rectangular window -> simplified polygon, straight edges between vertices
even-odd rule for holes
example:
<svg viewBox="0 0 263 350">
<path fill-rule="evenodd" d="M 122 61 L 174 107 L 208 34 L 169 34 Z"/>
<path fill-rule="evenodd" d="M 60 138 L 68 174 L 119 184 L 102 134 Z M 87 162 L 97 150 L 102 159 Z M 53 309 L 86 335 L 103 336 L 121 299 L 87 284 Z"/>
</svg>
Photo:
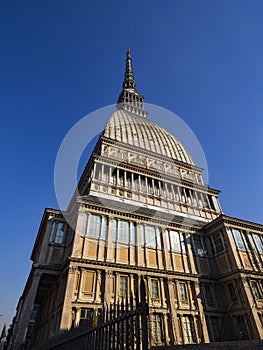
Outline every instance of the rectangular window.
<svg viewBox="0 0 263 350">
<path fill-rule="evenodd" d="M 185 336 L 186 342 L 187 343 L 194 343 L 195 341 L 195 335 L 194 330 L 192 317 L 190 316 L 184 316 L 183 319 L 183 328 Z"/>
<path fill-rule="evenodd" d="M 156 245 L 155 228 L 152 226 L 150 226 L 146 225 L 145 228 L 145 241 L 147 246 L 154 247 L 155 249 Z"/>
<path fill-rule="evenodd" d="M 179 283 L 179 287 L 180 299 L 182 302 L 187 302 L 188 300 L 187 294 L 186 283 L 182 282 L 184 283 Z"/>
<path fill-rule="evenodd" d="M 52 243 L 61 244 L 63 243 L 64 231 L 64 223 L 58 221 L 54 221 L 52 224 L 52 227 L 49 242 Z"/>
<path fill-rule="evenodd" d="M 236 229 L 232 229 L 232 233 L 236 244 L 237 248 L 242 249 L 244 250 L 248 248 L 247 245 L 247 243 L 245 237 L 244 232 L 241 231 Z"/>
<path fill-rule="evenodd" d="M 181 252 L 180 240 L 179 233 L 180 232 L 174 231 L 170 231 L 170 236 L 171 246 L 172 250 L 179 252 Z"/>
<path fill-rule="evenodd" d="M 118 240 L 123 242 L 128 243 L 129 241 L 129 223 L 130 222 L 121 220 L 119 221 L 118 222 Z"/>
<path fill-rule="evenodd" d="M 93 293 L 94 285 L 94 281 L 95 273 L 91 271 L 83 271 L 82 278 L 82 292 L 85 294 L 91 294 Z"/>
<path fill-rule="evenodd" d="M 194 235 L 193 237 L 194 253 L 200 257 L 202 257 L 206 255 L 206 249 L 204 241 L 202 236 L 200 235 Z"/>
<path fill-rule="evenodd" d="M 123 297 L 127 297 L 128 293 L 128 277 L 126 276 L 120 276 L 120 282 L 119 295 Z"/>
<path fill-rule="evenodd" d="M 221 234 L 221 232 L 216 232 L 218 233 L 215 233 L 213 237 L 216 253 L 218 253 L 224 250 L 224 246 L 223 241 Z"/>
<path fill-rule="evenodd" d="M 258 284 L 256 281 L 252 281 L 251 284 L 252 290 L 254 295 L 257 300 L 258 300 L 262 299 L 262 295 Z"/>
<path fill-rule="evenodd" d="M 98 238 L 100 237 L 101 229 L 101 218 L 102 220 L 101 216 L 92 214 L 90 214 L 89 217 L 88 232 L 88 236 L 90 237 L 94 237 Z"/>
<path fill-rule="evenodd" d="M 108 219 L 107 217 L 103 217 L 99 215 L 87 213 L 84 213 L 83 216 L 82 222 L 81 233 L 84 237 L 85 236 L 98 239 L 98 238 L 105 239 L 107 238 L 108 230 Z"/>
<path fill-rule="evenodd" d="M 136 238 L 136 227 L 134 222 L 131 222 L 123 220 L 118 220 L 114 219 L 113 221 L 112 230 L 112 240 L 127 244 L 132 243 L 130 244 L 135 244 Z"/>
<path fill-rule="evenodd" d="M 157 345 L 162 344 L 163 337 L 162 324 L 162 315 L 158 314 L 154 314 L 151 316 L 152 320 L 152 338 L 153 344 L 151 345 Z"/>
<path fill-rule="evenodd" d="M 230 297 L 232 301 L 236 301 L 237 299 L 237 297 L 234 285 L 233 283 L 229 283 L 228 285 L 228 289 Z"/>
<path fill-rule="evenodd" d="M 152 298 L 159 298 L 159 291 L 158 280 L 154 279 L 152 279 L 151 282 L 151 290 Z"/>
<path fill-rule="evenodd" d="M 254 234 L 253 235 L 254 241 L 259 252 L 259 253 L 263 253 L 263 242 L 262 237 L 263 239 L 262 235 Z"/>
</svg>

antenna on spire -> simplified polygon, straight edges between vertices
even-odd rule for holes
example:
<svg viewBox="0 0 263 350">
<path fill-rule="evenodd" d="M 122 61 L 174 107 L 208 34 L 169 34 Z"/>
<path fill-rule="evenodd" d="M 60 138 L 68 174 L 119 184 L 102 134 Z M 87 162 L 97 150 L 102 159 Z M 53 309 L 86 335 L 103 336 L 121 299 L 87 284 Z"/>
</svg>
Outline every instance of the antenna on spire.
<svg viewBox="0 0 263 350">
<path fill-rule="evenodd" d="M 126 55 L 126 64 L 123 84 L 122 85 L 122 91 L 119 96 L 117 103 L 117 109 L 124 109 L 138 115 L 146 117 L 147 112 L 144 108 L 143 100 L 144 98 L 136 89 L 136 84 L 133 71 L 131 53 L 130 48 L 128 48 Z"/>
</svg>

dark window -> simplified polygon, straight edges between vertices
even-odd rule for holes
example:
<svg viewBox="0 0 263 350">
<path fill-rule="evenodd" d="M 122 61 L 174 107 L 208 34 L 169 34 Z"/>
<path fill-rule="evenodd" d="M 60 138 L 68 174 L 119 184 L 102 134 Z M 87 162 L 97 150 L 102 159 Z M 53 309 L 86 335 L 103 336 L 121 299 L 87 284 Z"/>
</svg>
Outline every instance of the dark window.
<svg viewBox="0 0 263 350">
<path fill-rule="evenodd" d="M 237 300 L 237 296 L 235 290 L 234 284 L 233 283 L 229 283 L 228 285 L 228 289 L 230 297 L 232 301 L 236 301 Z"/>
<path fill-rule="evenodd" d="M 152 294 L 152 298 L 159 298 L 159 293 L 158 280 L 154 279 L 151 280 L 151 285 L 152 289 L 151 287 Z"/>
<path fill-rule="evenodd" d="M 188 300 L 187 294 L 186 283 L 182 282 L 183 283 L 179 283 L 179 288 L 180 298 L 182 302 L 187 302 Z"/>
<path fill-rule="evenodd" d="M 52 224 L 52 227 L 49 242 L 52 243 L 61 244 L 63 243 L 64 231 L 64 223 L 58 221 L 54 221 Z"/>
</svg>

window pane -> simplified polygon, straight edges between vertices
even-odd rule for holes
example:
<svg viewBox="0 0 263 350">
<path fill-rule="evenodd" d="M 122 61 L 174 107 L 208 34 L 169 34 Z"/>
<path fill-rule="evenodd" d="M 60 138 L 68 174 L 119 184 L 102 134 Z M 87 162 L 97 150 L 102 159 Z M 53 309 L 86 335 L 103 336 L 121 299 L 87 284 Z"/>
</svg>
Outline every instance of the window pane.
<svg viewBox="0 0 263 350">
<path fill-rule="evenodd" d="M 218 233 L 215 233 L 213 237 L 216 251 L 218 253 L 224 250 L 224 247 L 222 238 L 220 232 L 216 232 Z"/>
<path fill-rule="evenodd" d="M 89 219 L 88 236 L 93 237 L 97 237 L 97 239 L 100 235 L 101 229 L 101 216 L 92 214 L 90 214 Z"/>
<path fill-rule="evenodd" d="M 152 226 L 145 226 L 145 237 L 146 245 L 151 246 L 149 247 L 154 247 L 155 249 L 156 245 L 155 232 L 155 228 Z"/>
<path fill-rule="evenodd" d="M 254 234 L 253 237 L 258 250 L 261 253 L 263 253 L 263 247 L 262 236 L 257 234 Z"/>
<path fill-rule="evenodd" d="M 180 297 L 181 301 L 186 302 L 187 302 L 188 299 L 187 296 L 186 284 L 184 283 L 179 283 L 179 289 Z"/>
<path fill-rule="evenodd" d="M 159 293 L 158 284 L 158 280 L 154 280 L 154 278 L 151 282 L 153 283 L 151 283 L 152 289 L 152 298 L 159 298 Z"/>
<path fill-rule="evenodd" d="M 102 235 L 100 236 L 104 239 L 108 238 L 107 237 L 108 231 L 108 218 L 106 217 L 104 217 L 103 220 Z"/>
<path fill-rule="evenodd" d="M 84 235 L 86 234 L 87 226 L 88 219 L 88 215 L 89 214 L 85 213 L 84 212 L 83 217 L 81 229 L 81 234 Z"/>
<path fill-rule="evenodd" d="M 54 221 L 52 225 L 52 228 L 50 237 L 49 242 L 52 243 L 61 244 L 63 243 L 64 229 L 64 223 L 56 221 Z"/>
<path fill-rule="evenodd" d="M 252 281 L 251 284 L 254 295 L 257 300 L 260 299 L 262 299 L 262 296 L 258 285 L 256 281 Z"/>
<path fill-rule="evenodd" d="M 120 291 L 119 295 L 125 297 L 127 296 L 128 290 L 128 278 L 125 276 L 120 276 Z"/>
<path fill-rule="evenodd" d="M 116 241 L 117 237 L 117 220 L 115 219 L 113 219 L 112 224 L 112 241 Z"/>
<path fill-rule="evenodd" d="M 179 232 L 175 231 L 170 231 L 171 245 L 172 250 L 174 250 L 180 252 L 181 250 L 180 243 Z"/>
<path fill-rule="evenodd" d="M 156 228 L 156 233 L 157 247 L 160 248 L 162 247 L 161 240 L 161 233 L 159 228 Z"/>
<path fill-rule="evenodd" d="M 56 232 L 55 237 L 55 243 L 60 244 L 63 242 L 64 228 L 64 224 L 62 223 L 58 223 Z"/>
<path fill-rule="evenodd" d="M 236 229 L 232 229 L 233 234 L 234 238 L 236 244 L 239 249 L 246 249 L 246 244 L 244 235 L 241 231 Z"/>
<path fill-rule="evenodd" d="M 152 325 L 153 345 L 156 345 L 162 343 L 162 337 L 163 339 L 162 332 L 162 320 L 161 315 L 157 314 L 158 315 L 152 315 Z"/>
<path fill-rule="evenodd" d="M 188 343 L 193 343 L 194 341 L 194 334 L 193 325 L 191 321 L 189 316 L 184 316 L 183 319 L 183 327 L 185 335 L 186 341 Z"/>
<path fill-rule="evenodd" d="M 131 244 L 135 244 L 136 240 L 135 242 L 135 231 L 136 233 L 135 228 L 135 223 L 131 222 L 130 223 L 130 240 Z"/>
<path fill-rule="evenodd" d="M 122 241 L 123 242 L 128 243 L 129 241 L 129 222 L 127 221 L 120 220 L 118 223 L 118 240 Z"/>
</svg>

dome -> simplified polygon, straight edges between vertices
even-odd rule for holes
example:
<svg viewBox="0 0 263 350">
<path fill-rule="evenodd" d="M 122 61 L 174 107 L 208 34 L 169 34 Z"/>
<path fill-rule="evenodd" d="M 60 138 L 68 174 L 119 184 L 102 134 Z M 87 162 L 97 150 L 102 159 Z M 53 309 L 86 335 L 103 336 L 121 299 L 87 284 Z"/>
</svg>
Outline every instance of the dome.
<svg viewBox="0 0 263 350">
<path fill-rule="evenodd" d="M 186 163 L 190 165 L 194 165 L 194 161 L 181 143 L 170 133 L 165 129 L 154 122 L 143 116 L 138 115 L 124 109 L 120 109 L 112 114 L 108 121 L 104 131 L 103 136 L 116 141 L 125 143 L 166 157 Z"/>
</svg>

